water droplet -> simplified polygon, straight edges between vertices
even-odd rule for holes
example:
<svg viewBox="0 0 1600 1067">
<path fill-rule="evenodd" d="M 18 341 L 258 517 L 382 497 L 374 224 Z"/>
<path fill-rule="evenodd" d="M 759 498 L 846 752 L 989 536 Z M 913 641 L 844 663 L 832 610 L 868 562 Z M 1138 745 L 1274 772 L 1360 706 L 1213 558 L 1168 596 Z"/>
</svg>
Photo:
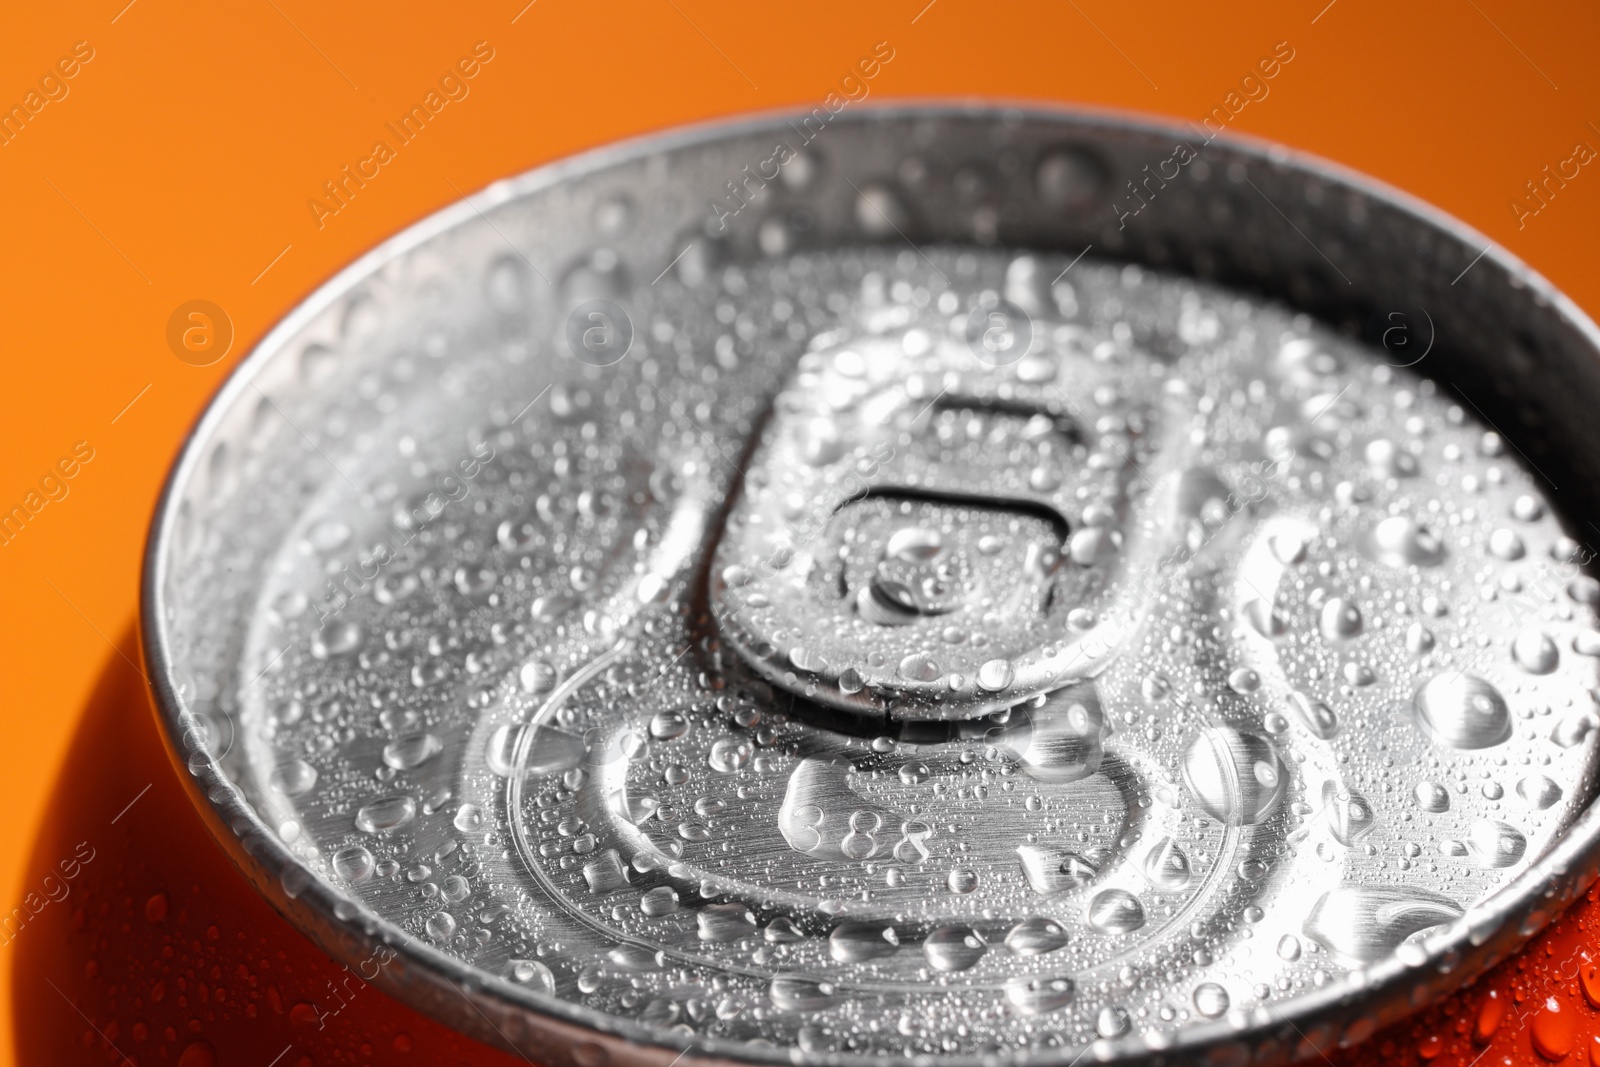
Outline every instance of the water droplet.
<svg viewBox="0 0 1600 1067">
<path fill-rule="evenodd" d="M 514 761 L 515 751 L 521 735 L 522 727 L 508 724 L 495 728 L 485 746 L 485 760 L 491 771 L 500 777 L 508 777 L 515 772 Z"/>
<path fill-rule="evenodd" d="M 1422 889 L 1403 886 L 1344 884 L 1324 894 L 1313 907 L 1303 926 L 1303 934 L 1339 956 L 1357 963 L 1369 963 L 1392 954 L 1408 937 L 1428 928 L 1460 918 L 1464 910 L 1450 898 Z"/>
<path fill-rule="evenodd" d="M 1319 617 L 1319 629 L 1324 638 L 1331 641 L 1341 641 L 1348 640 L 1359 635 L 1363 627 L 1362 615 L 1354 603 L 1342 597 L 1330 597 L 1322 606 Z"/>
<path fill-rule="evenodd" d="M 432 733 L 423 732 L 401 738 L 386 745 L 381 753 L 385 765 L 397 770 L 406 770 L 414 768 L 429 760 L 442 750 L 442 742 Z"/>
<path fill-rule="evenodd" d="M 944 553 L 943 535 L 938 529 L 919 526 L 897 528 L 885 542 L 884 552 L 887 557 L 914 564 L 930 562 Z"/>
<path fill-rule="evenodd" d="M 414 820 L 417 807 L 415 800 L 409 796 L 400 795 L 380 799 L 358 809 L 354 822 L 358 829 L 368 833 L 382 833 L 402 827 Z"/>
<path fill-rule="evenodd" d="M 1516 787 L 1517 794 L 1525 803 L 1538 810 L 1548 809 L 1562 797 L 1562 788 L 1547 776 L 1535 774 L 1525 777 L 1519 781 Z"/>
<path fill-rule="evenodd" d="M 1269 537 L 1268 544 L 1274 558 L 1280 563 L 1286 566 L 1297 565 L 1305 560 L 1309 547 L 1307 536 L 1299 530 L 1290 529 L 1277 531 Z"/>
<path fill-rule="evenodd" d="M 414 709 L 389 707 L 380 712 L 379 717 L 380 725 L 387 731 L 394 733 L 412 732 L 421 721 L 421 717 Z"/>
<path fill-rule="evenodd" d="M 1016 851 L 1029 884 L 1037 894 L 1047 895 L 1088 884 L 1098 872 L 1077 854 L 1033 845 L 1017 846 Z M 1030 810 L 1036 809 L 1030 804 Z"/>
<path fill-rule="evenodd" d="M 1299 939 L 1292 934 L 1286 934 L 1279 941 L 1276 950 L 1279 957 L 1285 961 L 1292 962 L 1300 958 L 1302 949 Z"/>
<path fill-rule="evenodd" d="M 1522 538 L 1513 530 L 1506 528 L 1498 528 L 1491 533 L 1488 543 L 1490 553 L 1499 559 L 1511 561 L 1523 558 L 1526 550 Z"/>
<path fill-rule="evenodd" d="M 1106 181 L 1106 168 L 1084 148 L 1064 148 L 1046 154 L 1040 161 L 1035 172 L 1035 186 L 1040 200 L 1053 208 L 1080 209 L 1091 203 Z"/>
<path fill-rule="evenodd" d="M 601 896 L 619 891 L 629 885 L 627 874 L 616 850 L 607 848 L 583 866 L 582 872 L 591 894 Z"/>
<path fill-rule="evenodd" d="M 1217 1018 L 1226 1012 L 1231 1003 L 1227 991 L 1217 983 L 1207 982 L 1196 987 L 1193 994 L 1193 1001 L 1198 1012 L 1208 1018 Z"/>
<path fill-rule="evenodd" d="M 1450 803 L 1449 792 L 1443 785 L 1427 780 L 1418 783 L 1413 792 L 1418 805 L 1422 810 L 1432 813 L 1440 813 L 1448 810 Z"/>
<path fill-rule="evenodd" d="M 1381 478 L 1401 478 L 1416 476 L 1418 469 L 1418 464 L 1415 456 L 1386 439 L 1380 438 L 1369 442 L 1364 451 L 1364 457 L 1369 468 L 1373 474 Z"/>
<path fill-rule="evenodd" d="M 1003 659 L 994 659 L 981 664 L 977 674 L 977 682 L 980 687 L 989 692 L 999 692 L 1010 686 L 1015 676 L 1015 670 L 1010 661 Z"/>
<path fill-rule="evenodd" d="M 1104 756 L 1103 741 L 1104 719 L 1098 702 L 1090 691 L 1075 687 L 1051 693 L 1043 707 L 1014 711 L 1005 726 L 992 733 L 991 742 L 1011 753 L 1028 776 L 1038 781 L 1060 784 L 1081 780 L 1098 771 Z"/>
<path fill-rule="evenodd" d="M 324 624 L 314 635 L 311 646 L 312 655 L 319 659 L 326 659 L 351 653 L 361 644 L 362 630 L 355 622 L 349 621 L 333 620 Z"/>
<path fill-rule="evenodd" d="M 1433 567 L 1443 562 L 1446 553 L 1442 541 L 1427 528 L 1404 516 L 1390 516 L 1377 524 L 1361 542 L 1362 549 L 1376 562 L 1390 567 L 1403 568 L 1412 566 Z"/>
<path fill-rule="evenodd" d="M 1115 1038 L 1127 1033 L 1131 1026 L 1131 1019 L 1128 1012 L 1122 1007 L 1114 1005 L 1106 1005 L 1101 1008 L 1096 1018 L 1096 1033 L 1101 1037 L 1107 1039 Z"/>
<path fill-rule="evenodd" d="M 1014 956 L 1029 957 L 1050 953 L 1064 947 L 1068 942 L 1067 933 L 1061 924 L 1052 919 L 1036 916 L 1016 924 L 1004 937 L 1004 945 Z"/>
<path fill-rule="evenodd" d="M 554 665 L 544 661 L 535 660 L 524 664 L 519 671 L 519 683 L 524 691 L 535 695 L 547 693 L 555 687 L 558 675 Z"/>
<path fill-rule="evenodd" d="M 1591 963 L 1583 964 L 1579 971 L 1580 988 L 1586 1001 L 1594 1008 L 1600 1009 L 1600 963 Z"/>
<path fill-rule="evenodd" d="M 1243 605 L 1242 612 L 1245 619 L 1254 630 L 1263 636 L 1270 638 L 1277 638 L 1284 635 L 1288 628 L 1288 619 L 1281 611 L 1268 601 L 1258 598 L 1253 598 Z"/>
<path fill-rule="evenodd" d="M 1144 864 L 1144 875 L 1153 888 L 1168 892 L 1176 892 L 1186 887 L 1191 880 L 1191 868 L 1189 859 L 1171 836 L 1161 839 L 1147 854 Z"/>
<path fill-rule="evenodd" d="M 1377 676 L 1371 667 L 1363 663 L 1352 661 L 1344 664 L 1341 669 L 1341 673 L 1348 684 L 1354 687 L 1364 687 L 1374 684 L 1377 680 Z"/>
<path fill-rule="evenodd" d="M 1115 556 L 1120 549 L 1120 538 L 1118 532 L 1100 527 L 1090 527 L 1075 531 L 1068 540 L 1068 553 L 1073 562 L 1081 566 L 1090 567 L 1105 563 Z"/>
<path fill-rule="evenodd" d="M 1559 660 L 1559 652 L 1553 640 L 1539 628 L 1529 627 L 1519 632 L 1513 641 L 1512 648 L 1513 658 L 1522 669 L 1533 675 L 1546 675 L 1555 670 Z"/>
<path fill-rule="evenodd" d="M 656 713 L 651 719 L 648 729 L 651 736 L 659 740 L 670 740 L 683 736 L 690 728 L 689 718 L 681 712 L 668 710 Z"/>
<path fill-rule="evenodd" d="M 1474 858 L 1480 865 L 1491 869 L 1509 867 L 1521 859 L 1526 849 L 1526 839 L 1521 832 L 1506 823 L 1485 819 L 1475 823 L 1470 830 L 1468 844 Z"/>
<path fill-rule="evenodd" d="M 295 796 L 303 794 L 313 788 L 318 778 L 317 770 L 305 761 L 296 759 L 281 764 L 275 768 L 270 777 L 270 784 L 276 789 L 288 796 Z"/>
<path fill-rule="evenodd" d="M 1412 655 L 1422 655 L 1432 650 L 1435 644 L 1435 638 L 1432 632 L 1418 622 L 1413 622 L 1407 629 L 1405 636 L 1405 646 Z"/>
<path fill-rule="evenodd" d="M 1370 804 L 1358 794 L 1342 788 L 1331 779 L 1323 782 L 1321 797 L 1332 835 L 1343 845 L 1350 846 L 1372 829 L 1376 818 Z"/>
<path fill-rule="evenodd" d="M 532 736 L 529 741 L 524 771 L 529 778 L 547 777 L 563 774 L 580 766 L 586 754 L 585 741 L 574 734 L 541 724 L 531 726 Z M 606 762 L 623 754 L 625 740 L 630 734 L 621 738 L 609 738 L 610 744 L 594 754 L 597 762 Z M 509 736 L 506 740 L 513 752 L 519 736 Z M 491 746 L 498 733 L 491 736 Z M 515 734 L 520 735 L 520 727 Z"/>
<path fill-rule="evenodd" d="M 1016 372 L 1018 380 L 1030 384 L 1040 384 L 1054 380 L 1059 372 L 1059 365 L 1055 359 L 1045 355 L 1026 356 L 1017 363 Z"/>
<path fill-rule="evenodd" d="M 1103 890 L 1092 898 L 1086 910 L 1086 922 L 1093 930 L 1108 934 L 1126 934 L 1143 927 L 1145 920 L 1145 911 L 1138 898 L 1125 890 L 1112 888 Z"/>
<path fill-rule="evenodd" d="M 1303 692 L 1295 691 L 1290 694 L 1289 704 L 1300 724 L 1314 736 L 1324 740 L 1332 738 L 1337 732 L 1338 724 L 1336 715 L 1325 703 L 1314 700 Z"/>
<path fill-rule="evenodd" d="M 1438 742 L 1457 749 L 1472 750 L 1485 748 L 1500 744 L 1511 736 L 1511 718 L 1503 697 L 1492 685 L 1480 678 L 1457 671 L 1449 671 L 1435 676 L 1418 690 L 1413 700 L 1419 722 Z"/>
<path fill-rule="evenodd" d="M 554 975 L 548 966 L 538 960 L 514 959 L 509 962 L 508 972 L 513 980 L 545 995 L 554 995 L 556 987 Z"/>
<path fill-rule="evenodd" d="M 1524 522 L 1533 522 L 1543 517 L 1545 511 L 1543 503 L 1535 497 L 1526 494 L 1518 497 L 1512 504 L 1511 513 L 1517 520 Z"/>
<path fill-rule="evenodd" d="M 842 999 L 831 983 L 787 974 L 779 974 L 774 976 L 769 986 L 769 998 L 778 1009 L 784 1011 L 811 1013 L 824 1011 Z"/>
<path fill-rule="evenodd" d="M 737 903 L 703 905 L 696 914 L 698 936 L 701 941 L 716 943 L 736 941 L 754 935 L 759 932 L 754 915 L 745 905 Z"/>
<path fill-rule="evenodd" d="M 1597 718 L 1592 712 L 1571 714 L 1559 721 L 1552 731 L 1550 737 L 1553 743 L 1562 748 L 1571 748 L 1583 742 L 1597 725 Z"/>
<path fill-rule="evenodd" d="M 892 926 L 880 923 L 866 922 L 845 922 L 836 927 L 829 936 L 829 953 L 835 961 L 846 963 L 856 963 L 892 955 L 899 947 L 898 935 Z"/>
<path fill-rule="evenodd" d="M 215 1048 L 210 1042 L 203 1040 L 194 1040 L 186 1044 L 176 1062 L 176 1067 L 216 1067 L 217 1059 Z M 132 1063 L 132 1060 L 123 1060 L 124 1063 Z M 313 1019 L 317 1018 L 313 1011 Z"/>
<path fill-rule="evenodd" d="M 1489 990 L 1474 1022 L 1474 1036 L 1479 1044 L 1487 1044 L 1500 1027 L 1504 1017 L 1506 1006 L 1506 999 L 1502 997 L 1498 990 Z"/>
<path fill-rule="evenodd" d="M 802 646 L 796 646 L 789 650 L 788 658 L 790 663 L 796 670 L 815 673 L 825 670 L 827 666 L 826 660 L 818 653 Z"/>
<path fill-rule="evenodd" d="M 711 747 L 708 757 L 708 765 L 718 773 L 729 774 L 735 773 L 749 761 L 753 751 L 752 745 L 748 742 L 734 738 L 719 738 Z"/>
<path fill-rule="evenodd" d="M 979 878 L 976 872 L 969 868 L 962 867 L 952 870 L 947 877 L 947 885 L 951 892 L 960 895 L 964 895 L 972 892 L 978 888 Z"/>
<path fill-rule="evenodd" d="M 1230 825 L 1249 825 L 1258 822 L 1271 812 L 1283 795 L 1287 772 L 1272 742 L 1258 735 L 1242 733 L 1229 727 L 1210 727 L 1200 732 L 1183 756 L 1183 778 L 1202 808 L 1213 817 Z"/>
<path fill-rule="evenodd" d="M 1007 1000 L 1020 1015 L 1029 1016 L 1044 1014 L 1058 1010 L 1070 1004 L 1075 994 L 1075 987 L 1071 978 L 1065 976 L 1047 977 L 1034 977 L 1018 976 L 1007 981 L 1005 991 Z"/>
<path fill-rule="evenodd" d="M 371 852 L 360 846 L 352 846 L 337 851 L 332 858 L 332 863 L 335 874 L 346 883 L 354 885 L 364 883 L 372 877 L 375 869 L 375 861 Z"/>
<path fill-rule="evenodd" d="M 1575 1013 L 1567 1009 L 1559 998 L 1552 996 L 1546 998 L 1543 1009 L 1535 1017 L 1530 1028 L 1530 1035 L 1534 1049 L 1544 1058 L 1553 1062 L 1563 1059 L 1571 1052 L 1576 1036 Z"/>
<path fill-rule="evenodd" d="M 1241 694 L 1247 694 L 1256 691 L 1260 686 L 1260 678 L 1256 671 L 1246 668 L 1238 668 L 1230 673 L 1228 680 L 1229 687 L 1234 691 Z"/>
<path fill-rule="evenodd" d="M 932 967 L 943 972 L 964 971 L 975 965 L 988 950 L 988 946 L 981 936 L 970 927 L 960 925 L 940 926 L 929 933 L 923 944 L 924 955 Z"/>
<path fill-rule="evenodd" d="M 941 673 L 939 665 L 926 654 L 918 652 L 907 655 L 899 662 L 899 672 L 902 677 L 914 682 L 929 682 L 937 680 Z"/>
<path fill-rule="evenodd" d="M 456 920 L 449 912 L 441 911 L 429 917 L 425 924 L 425 931 L 432 940 L 439 942 L 447 942 L 455 933 L 457 926 Z"/>
<path fill-rule="evenodd" d="M 910 225 L 910 219 L 904 206 L 895 192 L 887 186 L 876 183 L 867 183 L 859 187 L 854 209 L 855 221 L 865 235 L 877 238 L 888 237 L 903 233 Z"/>
<path fill-rule="evenodd" d="M 930 774 L 930 770 L 926 763 L 918 762 L 909 762 L 899 767 L 898 776 L 905 785 L 915 785 L 927 780 Z"/>
<path fill-rule="evenodd" d="M 677 892 L 671 886 L 657 886 L 644 892 L 640 901 L 640 910 L 644 915 L 654 918 L 670 914 L 678 909 L 679 901 Z"/>
</svg>

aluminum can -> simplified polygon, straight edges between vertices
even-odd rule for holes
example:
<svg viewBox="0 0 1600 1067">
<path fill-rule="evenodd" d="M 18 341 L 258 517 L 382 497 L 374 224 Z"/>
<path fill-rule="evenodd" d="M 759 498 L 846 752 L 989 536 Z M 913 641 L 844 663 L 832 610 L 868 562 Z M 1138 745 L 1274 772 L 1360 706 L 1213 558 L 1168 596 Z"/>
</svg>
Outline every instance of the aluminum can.
<svg viewBox="0 0 1600 1067">
<path fill-rule="evenodd" d="M 322 1062 L 525 1060 L 542 1064 L 1151 1062 L 1272 1063 L 1333 1054 L 1438 1056 L 1401 1019 L 1467 985 L 1531 938 L 1594 881 L 1599 584 L 1589 574 L 1596 328 L 1538 276 L 1464 227 L 1391 190 L 1289 152 L 1111 116 L 1011 108 L 929 106 L 726 123 L 609 148 L 496 185 L 398 235 L 321 288 L 256 347 L 208 408 L 176 465 L 150 537 L 141 643 L 162 739 L 201 822 L 236 867 L 139 904 L 149 922 L 233 893 L 235 918 L 277 911 L 214 964 L 210 996 L 251 998 L 285 965 L 338 985 L 266 1014 L 254 1049 Z M 1575 1049 L 1577 1002 L 1528 1039 L 1546 1060 Z M 161 1055 L 232 1057 L 201 1020 Z M 1478 1056 L 1498 1025 L 1449 1047 Z M 205 944 L 186 959 L 205 986 Z"/>
</svg>

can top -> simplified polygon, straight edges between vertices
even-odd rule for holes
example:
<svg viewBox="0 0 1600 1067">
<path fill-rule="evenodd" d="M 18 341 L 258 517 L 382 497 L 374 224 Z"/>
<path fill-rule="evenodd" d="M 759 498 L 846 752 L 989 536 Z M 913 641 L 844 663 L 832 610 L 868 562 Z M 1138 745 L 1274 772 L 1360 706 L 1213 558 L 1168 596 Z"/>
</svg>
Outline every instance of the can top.
<svg viewBox="0 0 1600 1067">
<path fill-rule="evenodd" d="M 1593 795 L 1600 589 L 1535 469 L 1476 412 L 1396 357 L 1270 298 L 1069 249 L 1058 235 L 1017 253 L 984 239 L 984 207 L 1101 227 L 1109 176 L 1147 145 L 1126 128 L 927 111 L 841 124 L 699 219 L 713 179 L 774 135 L 767 126 L 643 149 L 499 190 L 337 280 L 266 342 L 207 416 L 170 488 L 151 550 L 153 666 L 188 764 L 301 923 L 346 955 L 349 937 L 403 944 L 410 967 L 381 981 L 490 1039 L 664 1061 L 683 1049 L 741 1059 L 1063 1057 L 1092 1044 L 1108 1059 L 1333 1018 L 1335 994 L 1380 1017 L 1350 991 L 1469 943 L 1552 862 L 1584 854 L 1569 833 Z M 1215 212 L 1214 165 L 1200 157 L 1151 212 Z M 997 173 L 946 165 L 979 131 L 1010 131 Z M 969 185 L 968 232 L 928 221 Z M 1307 176 L 1227 149 L 1279 183 Z M 449 981 L 472 1013 L 420 990 Z"/>
</svg>

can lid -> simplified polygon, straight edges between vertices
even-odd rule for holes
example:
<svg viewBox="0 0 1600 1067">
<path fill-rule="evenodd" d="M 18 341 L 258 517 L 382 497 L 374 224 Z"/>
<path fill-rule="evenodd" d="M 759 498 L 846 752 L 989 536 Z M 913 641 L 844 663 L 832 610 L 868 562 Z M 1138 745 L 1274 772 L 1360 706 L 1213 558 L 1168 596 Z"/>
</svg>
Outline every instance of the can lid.
<svg viewBox="0 0 1600 1067">
<path fill-rule="evenodd" d="M 1075 251 L 1008 252 L 983 241 L 984 208 L 1089 228 L 1086 205 L 1155 134 L 1081 121 L 913 111 L 830 128 L 831 145 L 802 145 L 717 227 L 693 225 L 711 180 L 773 136 L 772 128 L 708 133 L 524 180 L 431 224 L 337 280 L 272 335 L 213 406 L 173 479 L 151 547 L 151 651 L 174 740 L 254 864 L 273 869 L 292 914 L 329 943 L 390 938 L 409 965 L 379 980 L 476 1033 L 475 1012 L 513 1045 L 591 1047 L 618 1059 L 695 1050 L 741 1060 L 1055 1058 L 1093 1043 L 1105 1060 L 1265 1033 L 1280 1020 L 1358 1028 L 1415 1005 L 1359 995 L 1449 951 L 1452 974 L 1484 965 L 1505 907 L 1530 908 L 1551 864 L 1572 870 L 1591 848 L 1600 590 L 1534 470 L 1478 415 L 1387 351 L 1265 297 Z M 1168 205 L 1197 228 L 1209 195 L 1196 159 Z M 957 162 L 998 130 L 1014 140 L 996 173 Z M 1280 183 L 1329 180 L 1228 149 Z M 423 988 L 439 980 L 471 989 L 458 1016 Z M 963 231 L 927 221 L 962 202 Z"/>
</svg>

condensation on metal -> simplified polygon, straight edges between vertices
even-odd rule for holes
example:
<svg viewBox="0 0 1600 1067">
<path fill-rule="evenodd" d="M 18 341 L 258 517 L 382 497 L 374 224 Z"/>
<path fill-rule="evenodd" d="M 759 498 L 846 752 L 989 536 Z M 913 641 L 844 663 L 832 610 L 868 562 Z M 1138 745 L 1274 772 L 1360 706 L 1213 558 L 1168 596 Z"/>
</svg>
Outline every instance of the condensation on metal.
<svg viewBox="0 0 1600 1067">
<path fill-rule="evenodd" d="M 520 1044 L 663 1062 L 684 1048 L 744 1060 L 1071 1058 L 1088 1045 L 1108 1059 L 1239 1041 L 1278 1059 L 1275 1019 L 1357 1034 L 1413 1005 L 1381 994 L 1402 970 L 1446 958 L 1454 981 L 1488 963 L 1503 910 L 1561 867 L 1563 894 L 1580 885 L 1595 756 L 1598 586 L 1537 476 L 1499 434 L 1402 360 L 1277 302 L 1078 250 L 1050 228 L 1097 210 L 1129 157 L 1130 127 L 924 111 L 839 126 L 735 212 L 707 210 L 766 131 L 714 133 L 524 180 L 485 210 L 460 209 L 352 269 L 272 335 L 212 409 L 174 478 L 150 555 L 152 660 L 188 764 L 296 919 L 322 939 L 386 937 L 405 948 L 406 973 L 381 980 L 452 1023 Z M 1229 204 L 1239 177 L 1200 161 L 1155 213 Z M 1034 251 L 993 247 L 1003 219 L 1039 219 Z M 964 158 L 980 133 L 1001 145 L 995 167 Z M 1097 218 L 1076 228 L 1132 256 Z M 882 245 L 881 215 L 910 232 Z"/>
</svg>

